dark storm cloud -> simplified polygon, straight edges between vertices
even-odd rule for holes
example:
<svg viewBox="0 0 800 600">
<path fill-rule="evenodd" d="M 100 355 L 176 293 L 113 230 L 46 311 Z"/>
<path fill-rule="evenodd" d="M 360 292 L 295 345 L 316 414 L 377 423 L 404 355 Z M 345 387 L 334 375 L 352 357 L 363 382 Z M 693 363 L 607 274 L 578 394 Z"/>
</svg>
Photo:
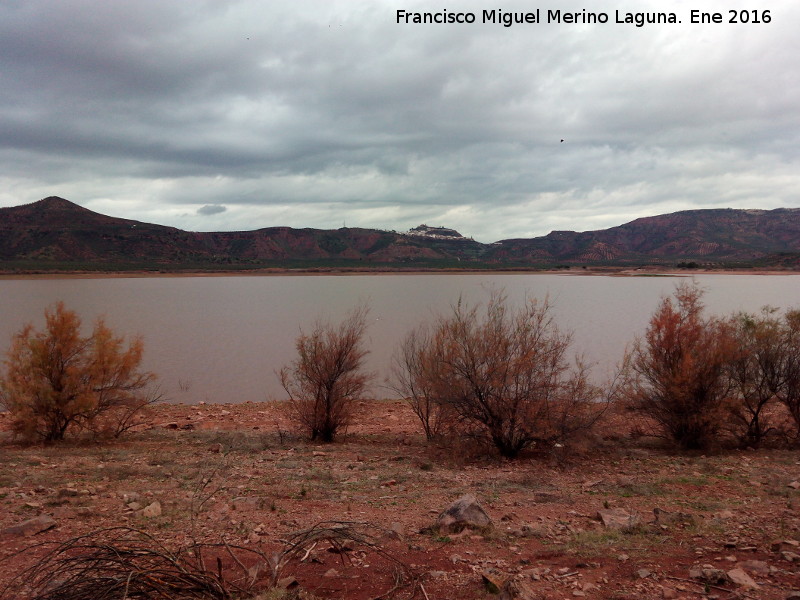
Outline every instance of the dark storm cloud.
<svg viewBox="0 0 800 600">
<path fill-rule="evenodd" d="M 357 225 L 401 230 L 424 221 L 455 227 L 483 241 L 545 233 L 551 229 L 590 229 L 610 226 L 643 215 L 682 209 L 724 206 L 763 208 L 796 205 L 800 88 L 796 26 L 800 11 L 787 0 L 771 3 L 773 23 L 760 25 L 513 25 L 397 25 L 396 9 L 438 11 L 443 7 L 420 2 L 160 2 L 141 0 L 134 3 L 32 0 L 0 4 L 0 203 L 10 206 L 55 193 L 103 212 L 187 228 L 236 229 L 282 224 L 300 226 Z M 688 9 L 721 10 L 714 2 L 672 8 L 688 21 Z M 458 10 L 479 11 L 498 7 L 473 1 L 458 3 Z M 617 6 L 594 0 L 588 10 L 614 12 Z M 511 1 L 502 10 L 532 10 L 528 3 Z M 665 10 L 654 3 L 638 2 L 636 10 Z"/>
</svg>

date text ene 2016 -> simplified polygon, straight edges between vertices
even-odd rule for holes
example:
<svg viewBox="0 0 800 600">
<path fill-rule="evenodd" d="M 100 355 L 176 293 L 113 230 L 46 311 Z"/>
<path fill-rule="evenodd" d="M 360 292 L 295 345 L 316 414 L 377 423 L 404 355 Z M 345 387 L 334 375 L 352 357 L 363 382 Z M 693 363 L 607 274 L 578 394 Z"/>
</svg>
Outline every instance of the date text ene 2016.
<svg viewBox="0 0 800 600">
<path fill-rule="evenodd" d="M 690 23 L 695 24 L 704 24 L 721 23 L 726 22 L 732 24 L 745 24 L 749 23 L 756 24 L 766 24 L 771 22 L 772 18 L 769 10 L 727 10 L 727 21 L 722 13 L 718 12 L 705 12 L 698 10 L 691 10 L 690 17 Z"/>
</svg>

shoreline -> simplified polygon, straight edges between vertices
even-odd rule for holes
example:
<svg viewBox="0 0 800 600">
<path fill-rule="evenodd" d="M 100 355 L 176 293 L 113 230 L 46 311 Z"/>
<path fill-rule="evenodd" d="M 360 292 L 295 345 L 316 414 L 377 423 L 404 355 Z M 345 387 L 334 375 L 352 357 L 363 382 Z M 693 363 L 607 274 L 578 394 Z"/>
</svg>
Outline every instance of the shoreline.
<svg viewBox="0 0 800 600">
<path fill-rule="evenodd" d="M 96 272 L 82 271 L 68 272 L 0 273 L 0 280 L 98 279 L 144 278 L 224 277 L 285 277 L 324 276 L 383 276 L 414 275 L 552 275 L 575 276 L 638 277 L 690 277 L 696 275 L 739 275 L 784 276 L 800 275 L 800 271 L 786 270 L 751 269 L 699 269 L 687 270 L 648 268 L 621 268 L 609 267 L 591 269 L 494 269 L 425 269 L 403 270 L 352 270 L 342 269 L 320 270 L 315 269 L 307 270 L 270 269 L 245 271 L 177 271 L 173 272 L 121 271 Z"/>
</svg>

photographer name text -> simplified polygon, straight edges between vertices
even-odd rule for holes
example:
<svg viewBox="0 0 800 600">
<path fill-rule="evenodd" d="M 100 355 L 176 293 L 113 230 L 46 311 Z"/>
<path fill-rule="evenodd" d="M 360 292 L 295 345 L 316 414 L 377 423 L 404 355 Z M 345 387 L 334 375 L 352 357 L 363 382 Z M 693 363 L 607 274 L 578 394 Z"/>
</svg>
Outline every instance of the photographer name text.
<svg viewBox="0 0 800 600">
<path fill-rule="evenodd" d="M 687 23 L 698 25 L 728 24 L 737 25 L 759 25 L 772 23 L 772 16 L 769 9 L 734 9 L 717 12 L 708 12 L 694 9 L 688 10 L 680 15 L 675 12 L 628 12 L 620 10 L 610 12 L 580 11 L 568 11 L 536 8 L 530 11 L 505 11 L 501 9 L 484 10 L 479 13 L 473 12 L 459 12 L 444 10 L 433 12 L 417 12 L 398 9 L 396 15 L 396 24 L 437 24 L 441 25 L 454 24 L 498 24 L 508 28 L 514 25 L 543 24 L 568 24 L 589 25 L 620 24 L 641 27 L 648 25 L 658 25 Z"/>
</svg>

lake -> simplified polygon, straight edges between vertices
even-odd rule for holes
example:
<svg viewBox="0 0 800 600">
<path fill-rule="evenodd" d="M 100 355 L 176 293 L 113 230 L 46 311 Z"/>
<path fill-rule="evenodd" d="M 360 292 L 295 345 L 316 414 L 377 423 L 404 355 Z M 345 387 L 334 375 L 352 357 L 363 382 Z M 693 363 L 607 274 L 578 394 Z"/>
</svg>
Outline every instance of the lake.
<svg viewBox="0 0 800 600">
<path fill-rule="evenodd" d="M 382 386 L 390 367 L 392 351 L 409 330 L 448 308 L 462 296 L 468 303 L 486 300 L 488 287 L 503 288 L 513 303 L 523 302 L 525 297 L 550 298 L 558 326 L 574 332 L 574 349 L 593 365 L 593 378 L 599 382 L 608 378 L 634 336 L 643 332 L 662 295 L 670 295 L 680 279 L 672 277 L 585 276 L 562 274 L 432 274 L 407 274 L 304 276 L 214 276 L 23 279 L 0 279 L 0 351 L 6 352 L 12 335 L 29 321 L 41 329 L 44 309 L 59 299 L 82 316 L 86 328 L 101 314 L 118 334 L 143 335 L 145 346 L 144 368 L 157 373 L 164 396 L 172 402 L 246 402 L 285 397 L 275 372 L 295 357 L 294 343 L 301 329 L 310 330 L 316 318 L 338 320 L 359 303 L 369 304 L 368 368 L 377 374 L 371 393 L 381 397 L 393 395 Z M 728 314 L 735 311 L 758 311 L 764 304 L 782 308 L 800 307 L 800 276 L 700 274 L 694 278 L 706 290 L 705 303 L 712 314 Z"/>
</svg>

